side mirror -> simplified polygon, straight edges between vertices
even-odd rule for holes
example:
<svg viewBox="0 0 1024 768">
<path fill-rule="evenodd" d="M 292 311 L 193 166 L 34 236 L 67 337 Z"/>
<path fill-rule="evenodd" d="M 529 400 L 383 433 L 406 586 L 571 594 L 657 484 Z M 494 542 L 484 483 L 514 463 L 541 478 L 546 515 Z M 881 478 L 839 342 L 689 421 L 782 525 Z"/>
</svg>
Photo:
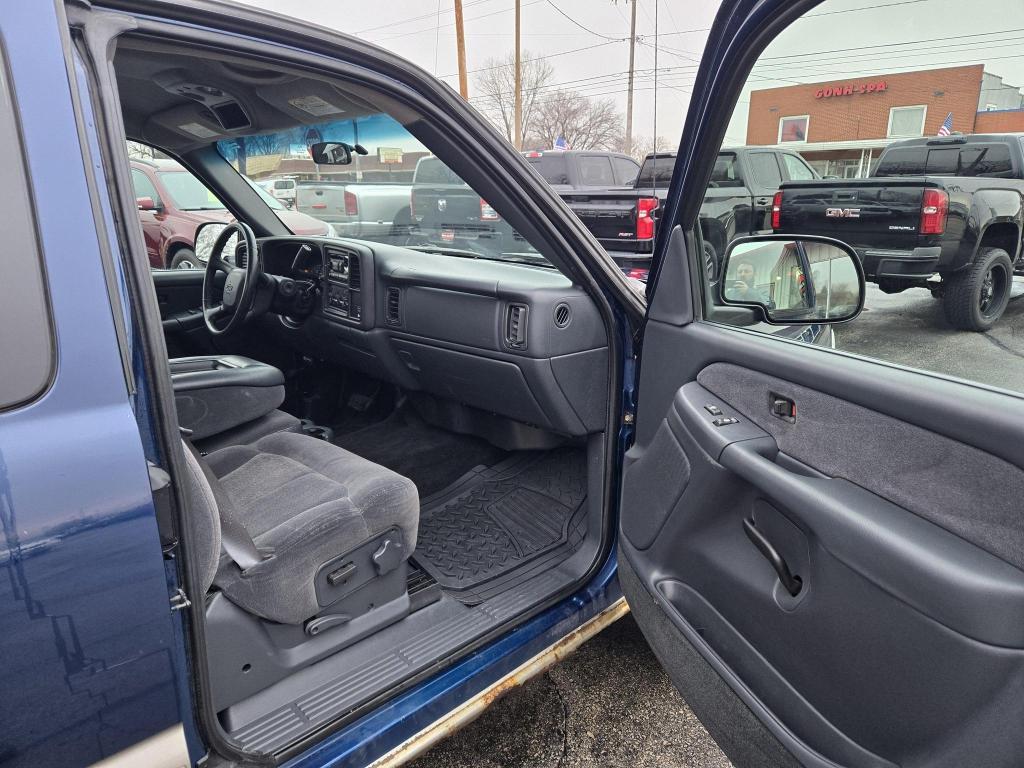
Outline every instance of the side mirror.
<svg viewBox="0 0 1024 768">
<path fill-rule="evenodd" d="M 145 197 L 137 197 L 136 199 L 138 211 L 154 211 L 158 209 L 158 206 L 152 197 L 147 196 Z"/>
<path fill-rule="evenodd" d="M 818 236 L 759 235 L 734 239 L 728 247 L 721 266 L 721 278 L 717 286 L 721 303 L 732 306 L 759 307 L 766 323 L 782 325 L 813 323 L 841 323 L 857 317 L 863 308 L 866 290 L 863 269 L 859 258 L 852 247 L 834 239 Z"/>
<path fill-rule="evenodd" d="M 209 260 L 213 246 L 219 236 L 227 227 L 227 223 L 217 222 L 206 222 L 199 225 L 196 230 L 194 245 L 193 249 L 198 260 L 205 265 Z M 228 240 L 223 251 L 224 262 L 232 263 L 234 251 L 237 244 L 237 233 Z"/>
</svg>

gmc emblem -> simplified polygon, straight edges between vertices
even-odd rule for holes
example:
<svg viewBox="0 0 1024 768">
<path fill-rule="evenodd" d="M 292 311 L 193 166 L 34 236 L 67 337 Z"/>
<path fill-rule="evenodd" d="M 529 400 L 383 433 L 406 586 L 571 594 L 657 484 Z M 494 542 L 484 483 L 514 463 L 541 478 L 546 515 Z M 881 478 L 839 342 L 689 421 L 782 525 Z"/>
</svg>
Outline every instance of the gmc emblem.
<svg viewBox="0 0 1024 768">
<path fill-rule="evenodd" d="M 825 208 L 825 217 L 848 218 L 859 218 L 861 209 L 859 208 Z"/>
</svg>

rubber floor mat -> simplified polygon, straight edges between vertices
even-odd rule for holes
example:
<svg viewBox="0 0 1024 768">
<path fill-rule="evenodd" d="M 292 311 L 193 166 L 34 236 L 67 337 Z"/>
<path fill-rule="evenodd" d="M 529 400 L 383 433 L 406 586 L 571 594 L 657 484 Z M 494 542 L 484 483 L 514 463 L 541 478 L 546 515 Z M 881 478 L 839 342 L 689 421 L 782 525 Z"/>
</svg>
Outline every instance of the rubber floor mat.
<svg viewBox="0 0 1024 768">
<path fill-rule="evenodd" d="M 583 504 L 586 494 L 585 454 L 582 449 L 558 449 L 545 452 L 523 452 L 491 468 L 479 467 L 469 472 L 448 488 L 422 501 L 417 545 L 413 557 L 418 565 L 436 579 L 442 588 L 467 605 L 476 604 L 535 575 L 540 567 L 548 567 L 573 553 L 583 538 Z"/>
</svg>

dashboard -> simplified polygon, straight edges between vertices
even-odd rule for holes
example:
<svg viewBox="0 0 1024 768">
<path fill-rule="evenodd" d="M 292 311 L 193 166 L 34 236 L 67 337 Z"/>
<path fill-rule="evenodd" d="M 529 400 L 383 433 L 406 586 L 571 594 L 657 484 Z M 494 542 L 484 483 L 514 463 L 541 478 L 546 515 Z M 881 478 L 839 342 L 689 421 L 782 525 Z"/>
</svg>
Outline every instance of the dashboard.
<svg viewBox="0 0 1024 768">
<path fill-rule="evenodd" d="M 340 239 L 281 237 L 260 239 L 265 272 L 306 284 L 316 295 L 302 320 L 268 313 L 260 322 L 281 342 L 307 355 L 412 389 L 543 429 L 574 436 L 603 431 L 606 420 L 608 353 L 604 323 L 588 295 L 559 272 L 521 264 L 425 253 L 382 243 Z"/>
</svg>

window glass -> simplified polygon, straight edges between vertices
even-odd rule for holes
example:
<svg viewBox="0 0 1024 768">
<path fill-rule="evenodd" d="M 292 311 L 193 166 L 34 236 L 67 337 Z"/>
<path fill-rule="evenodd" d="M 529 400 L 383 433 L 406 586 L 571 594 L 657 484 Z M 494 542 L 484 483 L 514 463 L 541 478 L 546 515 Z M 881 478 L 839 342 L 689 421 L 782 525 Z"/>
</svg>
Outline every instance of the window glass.
<svg viewBox="0 0 1024 768">
<path fill-rule="evenodd" d="M 558 185 L 569 185 L 570 181 L 568 173 L 566 156 L 560 152 L 540 152 L 527 154 L 527 160 L 541 175 L 549 184 Z"/>
<path fill-rule="evenodd" d="M 150 197 L 156 205 L 160 203 L 160 198 L 155 187 L 143 171 L 136 169 L 132 169 L 132 176 L 133 184 L 136 198 Z"/>
<path fill-rule="evenodd" d="M 808 180 L 816 178 L 815 174 L 809 166 L 798 157 L 788 154 L 781 154 L 780 156 L 784 164 L 787 179 L 792 180 Z"/>
<path fill-rule="evenodd" d="M 159 177 L 175 208 L 184 211 L 225 210 L 225 205 L 205 185 L 189 172 L 185 170 L 159 172 Z"/>
<path fill-rule="evenodd" d="M 506 218 L 452 169 L 388 114 L 377 113 L 356 118 L 297 125 L 277 132 L 238 136 L 217 142 L 218 153 L 260 192 L 262 183 L 283 179 L 293 189 L 262 191 L 261 198 L 276 197 L 281 221 L 294 233 L 344 237 L 475 258 L 494 259 L 550 268 L 550 262 L 513 228 Z M 314 163 L 313 145 L 340 145 L 350 146 L 351 162 L 337 162 L 322 153 Z M 195 181 L 178 180 L 192 204 L 206 204 L 202 185 Z M 613 186 L 610 161 L 602 156 L 605 186 Z M 365 155 L 354 150 L 357 144 L 365 150 Z"/>
<path fill-rule="evenodd" d="M 888 133 L 888 137 L 908 137 L 921 136 L 923 132 L 923 124 L 927 107 L 919 106 L 911 107 L 895 107 L 890 110 L 890 125 Z"/>
<path fill-rule="evenodd" d="M 755 152 L 750 154 L 749 159 L 751 167 L 758 182 L 761 186 L 774 188 L 780 186 L 782 179 L 778 164 L 774 153 L 768 152 Z"/>
<path fill-rule="evenodd" d="M 780 119 L 778 140 L 780 143 L 785 142 L 803 142 L 807 141 L 807 134 L 809 119 L 808 115 L 798 117 L 785 117 Z"/>
<path fill-rule="evenodd" d="M 54 349 L 41 254 L 36 237 L 34 209 L 28 182 L 15 110 L 16 104 L 4 69 L 0 77 L 0 159 L 5 171 L 5 197 L 3 221 L 5 243 L 0 276 L 0 373 L 0 410 L 23 404 L 38 395 L 46 388 L 53 371 Z"/>
<path fill-rule="evenodd" d="M 610 159 L 606 156 L 582 155 L 578 157 L 578 164 L 581 186 L 593 187 L 614 186 L 615 182 Z"/>
<path fill-rule="evenodd" d="M 631 185 L 637 177 L 639 166 L 633 161 L 626 158 L 618 157 L 613 157 L 612 162 L 615 170 L 616 184 L 621 185 Z"/>
<path fill-rule="evenodd" d="M 675 155 L 659 155 L 646 157 L 641 166 L 635 186 L 640 187 L 666 187 L 670 185 L 675 163 Z"/>
<path fill-rule="evenodd" d="M 994 114 L 985 111 L 997 91 L 1008 106 L 1024 103 L 1024 68 L 1003 49 L 980 42 L 1024 26 L 1024 4 L 1005 0 L 978 0 L 967 15 L 953 0 L 924 0 L 907 6 L 905 0 L 826 0 L 790 24 L 765 48 L 739 92 L 698 218 L 706 248 L 697 263 L 705 289 L 704 319 L 757 331 L 769 345 L 783 339 L 815 345 L 824 354 L 849 353 L 1024 393 L 1024 251 L 1020 229 L 1008 226 L 992 196 L 996 188 L 1015 202 L 1024 186 L 1024 170 L 1016 166 L 1024 133 L 1024 110 L 1002 108 Z M 722 156 L 734 151 L 755 176 L 750 203 L 717 205 L 728 167 Z M 850 268 L 859 265 L 865 276 L 863 313 L 835 327 L 815 322 L 837 307 L 855 307 L 860 292 Z M 797 313 L 788 325 L 767 323 L 768 311 L 729 304 L 729 290 L 762 299 L 758 305 Z M 787 245 L 775 259 L 770 248 L 749 251 L 745 264 L 735 259 L 738 238 L 747 238 L 745 248 L 767 233 L 782 236 Z M 930 42 L 950 29 L 975 43 L 956 52 L 938 49 Z M 822 261 L 817 238 L 841 241 L 854 252 Z M 777 159 L 784 181 L 779 199 L 768 192 L 779 181 L 772 166 Z M 807 142 L 787 154 L 777 151 L 779 143 Z M 807 164 L 826 177 L 813 179 Z"/>
<path fill-rule="evenodd" d="M 711 177 L 712 187 L 742 187 L 744 183 L 740 172 L 735 153 L 723 153 L 718 155 Z"/>
</svg>

